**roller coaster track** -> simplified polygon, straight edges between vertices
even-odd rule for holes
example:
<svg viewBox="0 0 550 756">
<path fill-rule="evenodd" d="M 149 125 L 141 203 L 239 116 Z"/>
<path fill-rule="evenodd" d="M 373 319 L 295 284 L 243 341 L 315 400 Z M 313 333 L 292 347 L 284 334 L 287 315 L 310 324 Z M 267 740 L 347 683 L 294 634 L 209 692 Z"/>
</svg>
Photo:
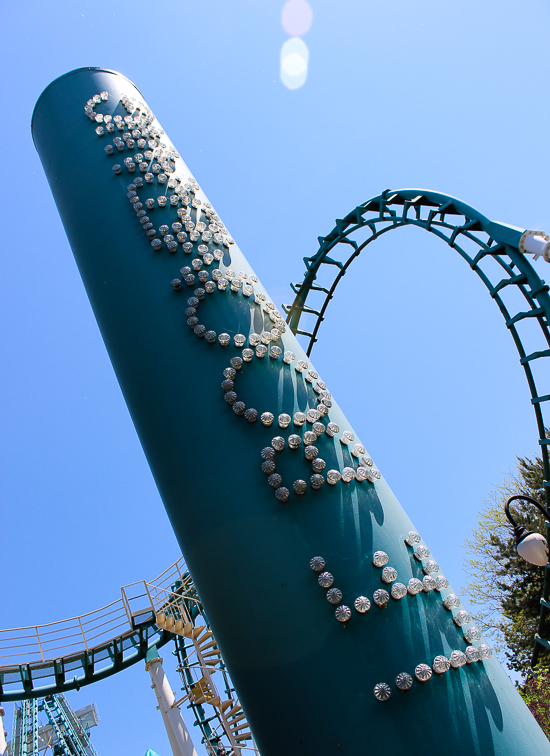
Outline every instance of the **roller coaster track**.
<svg viewBox="0 0 550 756">
<path fill-rule="evenodd" d="M 192 709 L 208 753 L 212 756 L 240 756 L 245 752 L 257 753 L 244 713 L 235 693 L 193 582 L 182 558 L 151 582 L 141 581 L 122 587 L 120 598 L 104 607 L 89 613 L 57 622 L 0 631 L 0 701 L 34 700 L 85 686 L 114 674 L 146 658 L 147 651 L 155 645 L 157 649 L 175 640 L 175 651 L 184 694 L 177 703 Z"/>
<path fill-rule="evenodd" d="M 535 376 L 544 377 L 547 381 L 550 353 L 550 287 L 539 276 L 525 255 L 524 241 L 527 235 L 535 233 L 492 221 L 470 206 L 451 196 L 420 189 L 405 189 L 394 191 L 388 190 L 358 206 L 342 219 L 336 220 L 336 226 L 327 236 L 318 238 L 320 248 L 313 256 L 304 258 L 306 272 L 302 283 L 290 284 L 296 296 L 292 304 L 283 305 L 291 331 L 308 339 L 307 354 L 311 353 L 328 306 L 334 295 L 336 288 L 351 265 L 369 244 L 387 232 L 406 226 L 416 226 L 433 234 L 457 251 L 484 283 L 500 310 L 516 346 L 528 383 L 537 424 L 545 479 L 546 509 L 550 504 L 550 469 L 547 430 L 544 413 L 550 398 L 548 386 L 541 393 L 537 388 Z M 532 665 L 536 663 L 541 648 L 550 649 L 550 642 L 541 636 L 550 610 L 550 564 L 546 568 L 538 631 L 535 637 Z M 535 330 L 540 344 L 534 349 L 526 349 L 521 338 L 533 340 L 533 322 L 541 327 Z M 299 328 L 302 315 L 313 316 L 314 327 L 309 331 Z M 550 538 L 550 523 L 546 523 L 547 534 Z"/>
<path fill-rule="evenodd" d="M 97 610 L 75 617 L 47 624 L 0 630 L 0 701 L 15 701 L 46 696 L 75 689 L 107 677 L 144 659 L 149 648 L 164 646 L 174 635 L 157 627 L 152 603 L 154 596 L 157 602 L 169 593 L 168 588 L 177 578 L 192 586 L 184 561 L 180 560 L 150 583 L 144 581 L 121 588 L 121 598 Z"/>
</svg>

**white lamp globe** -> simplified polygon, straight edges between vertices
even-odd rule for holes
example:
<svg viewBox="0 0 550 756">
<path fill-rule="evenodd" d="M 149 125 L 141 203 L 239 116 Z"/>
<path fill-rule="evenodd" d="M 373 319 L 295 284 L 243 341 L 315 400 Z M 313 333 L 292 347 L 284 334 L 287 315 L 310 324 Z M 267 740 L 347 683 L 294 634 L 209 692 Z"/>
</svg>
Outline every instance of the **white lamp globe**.
<svg viewBox="0 0 550 756">
<path fill-rule="evenodd" d="M 527 561 L 532 564 L 543 567 L 548 563 L 549 557 L 549 548 L 546 540 L 540 533 L 530 533 L 518 543 L 517 548 L 518 554 Z"/>
</svg>

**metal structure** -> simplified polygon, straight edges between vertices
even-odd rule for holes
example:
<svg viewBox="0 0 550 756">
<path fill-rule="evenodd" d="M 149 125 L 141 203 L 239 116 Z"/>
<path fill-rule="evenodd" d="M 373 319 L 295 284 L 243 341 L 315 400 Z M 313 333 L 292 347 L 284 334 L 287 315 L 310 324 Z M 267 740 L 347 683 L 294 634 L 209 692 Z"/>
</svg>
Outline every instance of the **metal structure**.
<svg viewBox="0 0 550 756">
<path fill-rule="evenodd" d="M 433 234 L 457 251 L 479 277 L 498 306 L 516 346 L 527 381 L 535 414 L 543 463 L 546 509 L 550 511 L 550 474 L 548 425 L 543 415 L 550 398 L 546 384 L 550 365 L 550 287 L 540 277 L 525 255 L 530 253 L 549 261 L 550 238 L 544 232 L 525 230 L 492 221 L 470 206 L 449 195 L 418 189 L 387 190 L 358 206 L 342 219 L 338 219 L 334 228 L 326 237 L 319 237 L 319 251 L 310 257 L 304 258 L 306 270 L 303 282 L 291 285 L 296 296 L 292 304 L 284 306 L 292 332 L 308 337 L 307 355 L 310 355 L 328 306 L 338 285 L 352 264 L 369 244 L 387 232 L 408 226 L 417 227 Z M 531 664 L 535 667 L 542 647 L 550 651 L 550 641 L 542 635 L 550 609 L 550 563 L 545 568 L 545 575 L 538 630 L 535 636 Z M 300 320 L 304 314 L 314 317 L 314 325 L 311 331 L 300 329 Z M 537 388 L 536 365 L 544 382 L 542 390 Z M 524 339 L 533 343 L 533 335 L 539 344 L 528 349 L 524 345 Z M 546 529 L 549 534 L 550 523 L 546 522 Z M 532 324 L 539 325 L 533 332 Z"/>
<path fill-rule="evenodd" d="M 98 756 L 90 741 L 89 730 L 99 722 L 94 703 L 75 711 L 61 693 L 38 700 L 36 698 L 24 700 L 21 706 L 14 706 L 12 739 L 7 748 L 8 756 L 35 756 L 50 749 L 54 756 Z M 43 712 L 47 719 L 47 724 L 40 725 L 38 712 Z"/>
<path fill-rule="evenodd" d="M 258 753 L 244 712 L 235 691 L 203 607 L 189 573 L 185 572 L 171 587 L 171 592 L 159 591 L 153 586 L 148 587 L 146 593 L 158 627 L 173 635 L 175 642 L 175 655 L 178 661 L 178 671 L 181 677 L 183 696 L 176 700 L 170 699 L 169 707 L 179 707 L 184 705 L 193 711 L 195 723 L 201 733 L 201 741 L 210 756 L 244 756 Z M 148 668 L 158 664 L 159 655 L 153 650 L 148 652 Z M 161 711 L 167 704 L 159 699 Z M 186 753 L 186 746 L 179 749 Z"/>
<path fill-rule="evenodd" d="M 195 721 L 202 734 L 202 742 L 210 756 L 238 756 L 257 752 L 246 717 L 235 691 L 201 603 L 192 584 L 183 589 L 176 583 L 172 597 L 156 613 L 156 620 L 159 627 L 168 628 L 175 636 L 175 654 L 178 660 L 178 670 L 181 676 L 184 694 L 175 704 L 190 707 L 194 713 Z"/>
<path fill-rule="evenodd" d="M 185 569 L 183 562 L 179 561 L 152 581 L 122 587 L 120 598 L 100 609 L 72 618 L 42 625 L 0 630 L 0 701 L 15 701 L 46 696 L 75 689 L 104 678 L 145 659 L 148 650 L 153 647 L 161 648 L 172 636 L 156 626 L 153 606 L 149 598 L 144 602 L 140 592 L 154 591 L 157 601 L 169 593 L 170 586 L 177 579 L 183 579 L 181 568 Z"/>
<path fill-rule="evenodd" d="M 161 714 L 174 756 L 197 756 L 195 749 L 180 710 L 175 701 L 175 694 L 172 690 L 164 671 L 163 662 L 156 649 L 151 649 L 147 656 L 146 670 L 150 673 L 152 684 L 158 703 L 158 708 Z"/>
<path fill-rule="evenodd" d="M 120 671 L 140 661 L 146 661 L 149 668 L 159 664 L 158 650 L 167 644 L 176 660 L 182 683 L 182 696 L 166 705 L 165 695 L 159 703 L 162 711 L 170 709 L 168 718 L 178 718 L 180 705 L 191 709 L 203 743 L 211 756 L 244 756 L 257 753 L 250 730 L 196 590 L 184 561 L 180 559 L 152 581 L 140 581 L 121 587 L 121 598 L 96 611 L 55 623 L 0 631 L 0 701 L 23 701 L 22 708 L 15 708 L 13 732 L 26 732 L 26 737 L 15 742 L 33 743 L 37 738 L 38 750 L 42 750 L 44 736 L 37 723 L 38 709 L 46 710 L 47 696 L 83 687 Z M 168 722 L 167 730 L 177 732 L 177 725 Z M 155 687 L 159 695 L 168 686 L 160 684 Z M 86 708 L 75 714 L 81 718 L 88 712 Z M 117 659 L 118 649 L 123 649 L 123 656 Z M 178 746 L 180 752 L 186 754 L 187 750 Z M 61 670 L 56 678 L 54 669 Z"/>
<path fill-rule="evenodd" d="M 435 753 L 533 756 L 548 751 L 547 741 L 412 524 L 250 266 L 137 89 L 122 75 L 100 69 L 79 69 L 53 82 L 40 97 L 33 116 L 33 136 L 123 393 L 222 656 L 262 756 L 357 753 L 368 729 L 368 750 L 397 754 L 414 742 Z M 201 685 L 193 689 L 207 700 L 212 692 Z M 183 622 L 185 618 L 165 613 L 165 621 Z"/>
</svg>

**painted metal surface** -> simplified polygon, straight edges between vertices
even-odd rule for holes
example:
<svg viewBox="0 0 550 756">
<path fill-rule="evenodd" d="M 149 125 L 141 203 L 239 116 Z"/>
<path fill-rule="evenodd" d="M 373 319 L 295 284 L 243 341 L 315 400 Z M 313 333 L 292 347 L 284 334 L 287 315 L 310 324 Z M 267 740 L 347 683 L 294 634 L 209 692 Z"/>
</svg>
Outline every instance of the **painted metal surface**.
<svg viewBox="0 0 550 756">
<path fill-rule="evenodd" d="M 277 427 L 278 418 L 320 407 L 317 379 L 295 369 L 306 356 L 291 332 L 283 333 L 274 345 L 296 356 L 288 365 L 281 355 L 252 356 L 236 373 L 235 391 L 220 388 L 231 360 L 252 345 L 251 336 L 272 328 L 267 293 L 258 281 L 250 298 L 243 293 L 254 272 L 236 244 L 221 245 L 222 259 L 207 269 L 219 269 L 227 284 L 189 306 L 194 291 L 181 278 L 179 292 L 170 285 L 197 254 L 199 239 L 192 242 L 194 255 L 186 255 L 182 243 L 172 255 L 165 241 L 154 251 L 126 194 L 133 177 L 142 175 L 136 165 L 131 174 L 121 159 L 136 153 L 125 145 L 110 156 L 104 151 L 105 139 L 83 109 L 89 99 L 105 90 L 109 99 L 97 103 L 96 113 L 121 116 L 143 97 L 124 76 L 99 69 L 81 69 L 56 80 L 40 97 L 33 118 L 33 135 L 113 365 L 170 518 L 261 753 L 265 756 L 407 751 L 413 742 L 436 754 L 548 754 L 547 741 L 494 656 L 453 668 L 420 682 L 438 654 L 460 661 L 471 641 L 463 637 L 471 628 L 452 622 L 460 607 L 444 608 L 452 588 L 412 590 L 362 614 L 354 609 L 355 598 L 385 588 L 373 554 L 384 551 L 403 584 L 430 577 L 429 557 L 414 557 L 416 546 L 404 542 L 414 527 L 382 477 L 357 475 L 366 452 L 355 458 L 353 430 L 333 399 L 328 413 L 314 421 L 326 426 L 323 433 L 311 423 Z M 176 204 L 160 208 L 156 198 L 167 189 L 155 179 L 137 192 L 138 200 L 155 198 L 151 221 L 159 239 L 160 226 L 177 222 Z M 186 196 L 193 223 L 206 206 L 206 196 L 192 182 Z M 344 600 L 335 609 L 317 578 L 329 571 Z M 229 346 L 207 343 L 197 326 L 229 336 Z M 192 175 L 179 156 L 165 162 L 187 181 Z M 412 687 L 404 693 L 393 684 L 401 672 L 415 678 Z M 256 423 L 239 414 L 238 400 L 259 413 Z M 391 689 L 390 700 L 377 700 L 373 690 L 383 682 Z M 327 565 L 323 574 L 310 569 L 309 561 L 320 554 Z M 282 485 L 272 488 L 265 473 L 282 476 Z M 140 112 L 129 110 L 148 129 L 145 105 Z M 171 144 L 166 134 L 159 134 L 160 149 L 169 151 Z M 188 324 L 187 307 L 197 310 L 199 321 Z M 272 413 L 274 424 L 266 428 L 259 416 Z M 288 439 L 298 434 L 303 442 L 292 451 Z M 311 480 L 312 472 L 325 480 L 318 490 Z M 435 497 L 428 481 L 414 482 Z M 307 433 L 316 433 L 317 443 L 303 443 Z M 246 338 L 239 348 L 232 337 L 240 333 Z M 231 270 L 241 282 L 233 292 Z M 329 421 L 339 429 L 328 436 Z"/>
</svg>

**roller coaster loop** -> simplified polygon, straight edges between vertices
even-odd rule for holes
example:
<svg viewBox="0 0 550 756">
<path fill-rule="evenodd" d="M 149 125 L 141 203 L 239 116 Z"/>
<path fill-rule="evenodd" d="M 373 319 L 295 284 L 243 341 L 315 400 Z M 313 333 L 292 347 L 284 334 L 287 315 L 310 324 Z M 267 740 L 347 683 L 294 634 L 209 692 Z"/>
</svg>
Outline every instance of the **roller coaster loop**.
<svg viewBox="0 0 550 756">
<path fill-rule="evenodd" d="M 547 255 L 549 237 L 542 232 L 525 230 L 490 220 L 472 207 L 449 195 L 420 189 L 388 190 L 358 206 L 342 219 L 336 220 L 336 226 L 327 236 L 318 238 L 320 248 L 313 256 L 304 258 L 306 272 L 302 283 L 291 284 L 295 297 L 292 305 L 284 305 L 288 323 L 293 332 L 308 339 L 307 355 L 311 353 L 328 306 L 339 283 L 352 263 L 369 244 L 386 232 L 406 226 L 417 226 L 437 236 L 458 252 L 481 279 L 499 308 L 516 346 L 528 383 L 537 424 L 543 464 L 547 510 L 550 504 L 550 468 L 548 450 L 549 443 L 543 411 L 550 400 L 550 394 L 537 391 L 535 376 L 550 364 L 550 287 L 539 276 L 525 255 L 533 250 L 532 238 L 540 240 L 545 250 L 544 258 L 549 262 Z M 545 577 L 538 629 L 535 639 L 531 663 L 535 666 L 542 646 L 550 650 L 550 642 L 541 636 L 550 607 L 550 564 L 545 567 Z M 533 336 L 530 328 L 535 321 L 539 326 L 537 340 L 542 336 L 540 348 L 527 351 L 522 340 Z M 300 328 L 300 320 L 303 314 L 314 317 L 314 327 L 309 331 Z M 545 524 L 550 536 L 550 523 Z"/>
</svg>

